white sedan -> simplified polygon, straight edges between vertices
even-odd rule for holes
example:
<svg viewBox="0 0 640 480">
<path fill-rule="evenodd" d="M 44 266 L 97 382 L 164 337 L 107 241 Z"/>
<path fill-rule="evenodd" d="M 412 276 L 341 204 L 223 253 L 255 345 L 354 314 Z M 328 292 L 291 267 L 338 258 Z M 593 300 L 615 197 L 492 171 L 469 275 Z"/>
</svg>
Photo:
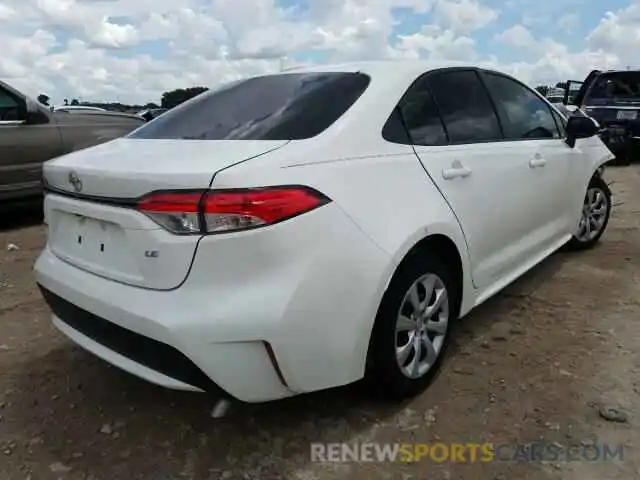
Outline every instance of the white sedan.
<svg viewBox="0 0 640 480">
<path fill-rule="evenodd" d="M 59 330 L 90 352 L 139 377 L 168 388 L 212 392 L 248 402 L 262 402 L 363 380 L 374 391 L 393 398 L 411 397 L 424 390 L 438 369 L 450 338 L 451 324 L 563 246 L 577 250 L 594 246 L 605 230 L 611 210 L 611 194 L 598 169 L 612 156 L 596 135 L 597 125 L 585 115 L 566 119 L 538 93 L 508 75 L 471 66 L 431 65 L 418 62 L 376 62 L 300 69 L 238 81 L 200 95 L 143 126 L 126 137 L 57 158 L 44 165 L 45 214 L 49 239 L 35 266 L 37 280 Z"/>
</svg>

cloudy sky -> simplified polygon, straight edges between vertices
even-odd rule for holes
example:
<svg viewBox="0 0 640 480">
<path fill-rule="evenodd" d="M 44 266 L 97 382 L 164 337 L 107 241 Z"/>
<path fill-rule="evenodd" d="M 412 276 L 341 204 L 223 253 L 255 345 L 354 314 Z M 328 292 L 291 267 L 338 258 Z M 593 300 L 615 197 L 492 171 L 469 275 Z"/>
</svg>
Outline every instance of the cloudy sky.
<svg viewBox="0 0 640 480">
<path fill-rule="evenodd" d="M 494 65 L 532 84 L 555 82 L 566 78 L 581 79 L 592 67 L 607 68 L 630 65 L 640 66 L 640 0 L 208 0 L 0 0 L 0 78 L 29 94 L 48 93 L 56 104 L 64 98 L 134 102 L 158 101 L 163 90 L 195 85 L 212 85 L 246 75 L 278 69 L 281 57 L 287 57 L 287 64 L 314 62 L 339 62 L 352 59 L 384 59 L 417 58 L 457 60 Z"/>
</svg>

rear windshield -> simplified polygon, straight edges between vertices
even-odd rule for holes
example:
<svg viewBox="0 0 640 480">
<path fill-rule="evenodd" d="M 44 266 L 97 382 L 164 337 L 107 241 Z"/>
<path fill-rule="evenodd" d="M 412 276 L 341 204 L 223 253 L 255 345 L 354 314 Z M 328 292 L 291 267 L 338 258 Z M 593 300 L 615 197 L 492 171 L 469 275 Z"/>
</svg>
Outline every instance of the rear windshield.
<svg viewBox="0 0 640 480">
<path fill-rule="evenodd" d="M 204 93 L 166 113 L 132 133 L 129 138 L 148 139 L 240 140 L 296 140 L 314 137 L 329 127 L 347 111 L 363 93 L 369 84 L 371 78 L 360 73 L 289 73 L 251 78 L 230 84 L 218 89 Z"/>
<path fill-rule="evenodd" d="M 640 102 L 640 72 L 618 72 L 614 73 L 609 73 L 601 75 L 595 80 L 588 93 L 585 102 L 594 105 L 600 105 L 608 103 L 623 102 Z"/>
</svg>

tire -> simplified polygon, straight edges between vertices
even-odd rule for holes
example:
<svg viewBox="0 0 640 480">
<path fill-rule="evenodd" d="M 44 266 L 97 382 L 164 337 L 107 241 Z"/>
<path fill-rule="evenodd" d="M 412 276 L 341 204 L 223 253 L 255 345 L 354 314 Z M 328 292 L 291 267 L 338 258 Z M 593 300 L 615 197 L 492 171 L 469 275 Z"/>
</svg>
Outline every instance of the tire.
<svg viewBox="0 0 640 480">
<path fill-rule="evenodd" d="M 369 392 L 385 399 L 398 400 L 410 398 L 424 391 L 432 381 L 439 370 L 448 345 L 453 320 L 457 317 L 460 293 L 457 289 L 452 272 L 440 259 L 434 256 L 415 254 L 403 261 L 394 276 L 380 304 L 370 340 L 364 384 Z M 432 317 L 438 321 L 423 327 L 422 334 L 426 336 L 435 335 L 431 344 L 436 355 L 428 365 L 423 365 L 420 369 L 428 368 L 423 372 L 419 371 L 414 379 L 407 375 L 411 366 L 415 366 L 415 350 L 409 353 L 404 374 L 396 352 L 398 342 L 402 345 L 411 338 L 411 332 L 397 332 L 399 314 L 402 309 L 406 319 L 414 310 L 409 291 L 421 279 L 425 279 L 417 291 L 421 305 L 433 305 L 436 298 L 444 291 L 446 295 L 439 309 L 434 311 Z M 425 283 L 430 284 L 435 284 L 434 293 L 428 304 L 424 304 L 426 294 Z M 425 342 L 420 342 L 422 352 L 428 352 Z M 427 359 L 424 353 L 418 358 Z M 416 329 L 421 324 L 416 322 Z"/>
<path fill-rule="evenodd" d="M 604 233 L 608 224 L 611 212 L 611 192 L 609 187 L 605 181 L 599 176 L 595 176 L 589 183 L 585 197 L 580 225 L 582 225 L 586 222 L 592 226 L 597 226 L 597 230 L 592 230 L 593 234 L 583 236 L 584 230 L 581 226 L 578 233 L 573 236 L 566 246 L 568 251 L 579 251 L 593 248 L 598 242 Z M 596 210 L 602 210 L 602 214 L 596 217 L 592 214 Z M 593 207 L 597 194 L 599 193 L 601 200 Z M 589 218 L 594 220 L 587 220 Z M 591 208 L 591 210 L 586 209 Z"/>
</svg>

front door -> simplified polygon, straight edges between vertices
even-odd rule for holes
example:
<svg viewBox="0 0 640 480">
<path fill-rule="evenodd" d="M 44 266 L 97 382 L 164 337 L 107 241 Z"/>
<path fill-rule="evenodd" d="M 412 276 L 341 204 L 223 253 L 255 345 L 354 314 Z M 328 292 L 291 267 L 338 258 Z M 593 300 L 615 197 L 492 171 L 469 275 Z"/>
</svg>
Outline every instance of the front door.
<svg viewBox="0 0 640 480">
<path fill-rule="evenodd" d="M 571 197 L 574 186 L 571 177 L 574 165 L 581 161 L 581 152 L 568 146 L 565 141 L 564 128 L 554 116 L 551 106 L 530 88 L 508 76 L 494 72 L 482 72 L 481 77 L 495 106 L 502 124 L 506 143 L 520 146 L 523 151 L 527 151 L 527 164 L 530 170 L 530 180 L 538 193 L 536 202 L 528 208 L 527 215 L 535 227 L 530 233 L 529 243 L 532 247 L 531 255 L 542 254 L 562 241 L 567 240 L 571 230 L 571 224 L 576 221 L 575 214 L 571 208 Z"/>
<path fill-rule="evenodd" d="M 0 86 L 0 153 L 0 198 L 9 200 L 27 195 L 36 194 L 41 190 L 42 166 L 43 162 L 62 153 L 62 143 L 57 126 L 52 122 L 29 125 L 24 123 L 25 117 L 24 99 L 18 97 Z"/>
</svg>

